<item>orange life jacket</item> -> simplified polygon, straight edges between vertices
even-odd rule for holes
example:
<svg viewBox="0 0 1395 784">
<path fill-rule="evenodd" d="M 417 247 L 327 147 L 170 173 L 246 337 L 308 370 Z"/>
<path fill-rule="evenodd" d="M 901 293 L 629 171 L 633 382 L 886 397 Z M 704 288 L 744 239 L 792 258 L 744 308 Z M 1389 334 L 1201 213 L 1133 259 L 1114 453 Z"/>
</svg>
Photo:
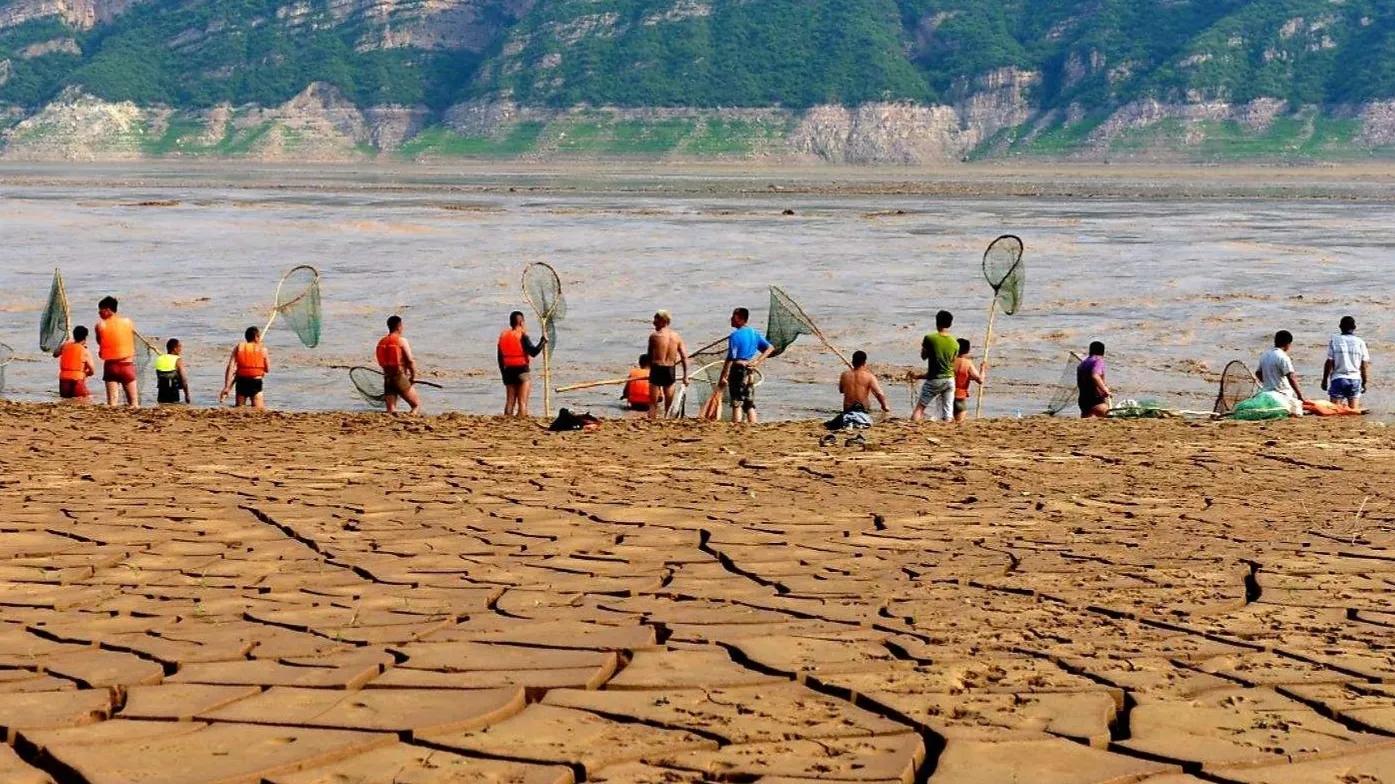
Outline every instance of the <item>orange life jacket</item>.
<svg viewBox="0 0 1395 784">
<path fill-rule="evenodd" d="M 402 338 L 397 333 L 391 333 L 379 340 L 376 349 L 376 360 L 380 367 L 386 371 L 400 369 L 403 365 L 404 352 Z"/>
<path fill-rule="evenodd" d="M 498 341 L 498 347 L 504 367 L 512 368 L 521 367 L 530 367 L 530 360 L 524 348 L 522 334 L 510 329 L 502 332 Z"/>
<path fill-rule="evenodd" d="M 235 351 L 236 377 L 248 379 L 259 379 L 264 377 L 268 370 L 268 363 L 264 347 L 256 343 L 242 342 Z"/>
<path fill-rule="evenodd" d="M 643 368 L 632 368 L 629 373 L 629 380 L 626 386 L 626 400 L 633 405 L 650 405 L 653 401 L 650 394 L 649 371 Z"/>
<path fill-rule="evenodd" d="M 133 360 L 135 356 L 135 332 L 133 323 L 130 319 L 114 314 L 108 319 L 99 321 L 96 325 L 96 335 L 100 345 L 99 354 L 103 361 L 121 360 Z"/>
<path fill-rule="evenodd" d="M 75 342 L 69 341 L 63 345 L 59 357 L 59 381 L 81 381 L 87 378 L 85 358 L 85 347 Z"/>
</svg>

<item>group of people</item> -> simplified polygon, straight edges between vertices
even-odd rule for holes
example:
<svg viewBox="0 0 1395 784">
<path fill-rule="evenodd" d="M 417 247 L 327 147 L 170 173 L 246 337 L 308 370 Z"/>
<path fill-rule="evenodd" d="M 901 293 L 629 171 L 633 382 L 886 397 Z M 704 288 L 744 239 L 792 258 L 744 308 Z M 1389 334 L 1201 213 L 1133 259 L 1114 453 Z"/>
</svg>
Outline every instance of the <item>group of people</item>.
<svg viewBox="0 0 1395 784">
<path fill-rule="evenodd" d="M 98 304 L 98 320 L 92 331 L 80 325 L 54 353 L 59 365 L 59 396 L 66 400 L 89 401 L 88 379 L 97 374 L 97 364 L 88 347 L 88 337 L 95 336 L 108 405 L 139 405 L 136 355 L 141 337 L 114 297 L 106 296 Z M 927 371 L 910 375 L 912 380 L 924 380 L 910 416 L 915 420 L 962 421 L 967 416 L 971 385 L 984 383 L 988 366 L 972 361 L 970 341 L 952 335 L 954 316 L 943 309 L 936 314 L 936 330 L 923 337 L 920 354 Z M 690 355 L 684 339 L 672 327 L 672 315 L 660 309 L 654 316 L 646 350 L 624 384 L 621 397 L 628 407 L 655 417 L 675 409 L 680 389 L 690 384 Z M 759 366 L 775 352 L 775 346 L 749 323 L 749 309 L 737 308 L 732 311 L 726 351 L 715 392 L 704 408 L 703 416 L 714 419 L 724 397 L 729 403 L 733 422 L 758 422 L 754 386 Z M 531 339 L 523 312 L 514 310 L 497 341 L 497 361 L 505 393 L 504 416 L 529 417 L 532 361 L 547 349 L 547 338 Z M 1332 401 L 1358 411 L 1370 370 L 1370 355 L 1351 315 L 1340 319 L 1340 333 L 1329 341 L 1321 385 Z M 387 332 L 375 346 L 375 358 L 383 375 L 383 399 L 390 414 L 404 402 L 414 414 L 422 405 L 416 388 L 417 362 L 406 337 L 403 319 L 395 314 L 386 320 Z M 260 328 L 249 326 L 227 360 L 219 404 L 234 394 L 236 406 L 265 407 L 264 380 L 272 368 Z M 1255 378 L 1261 389 L 1281 394 L 1301 405 L 1306 400 L 1289 353 L 1294 338 L 1288 330 L 1276 333 L 1273 348 L 1260 357 Z M 1106 380 L 1105 345 L 1095 340 L 1075 372 L 1081 417 L 1108 416 L 1113 394 Z M 874 400 L 883 413 L 891 409 L 877 376 L 869 369 L 867 352 L 858 350 L 837 382 L 844 412 L 871 411 Z M 192 404 L 192 394 L 180 340 L 171 338 L 154 359 L 159 404 Z"/>
</svg>

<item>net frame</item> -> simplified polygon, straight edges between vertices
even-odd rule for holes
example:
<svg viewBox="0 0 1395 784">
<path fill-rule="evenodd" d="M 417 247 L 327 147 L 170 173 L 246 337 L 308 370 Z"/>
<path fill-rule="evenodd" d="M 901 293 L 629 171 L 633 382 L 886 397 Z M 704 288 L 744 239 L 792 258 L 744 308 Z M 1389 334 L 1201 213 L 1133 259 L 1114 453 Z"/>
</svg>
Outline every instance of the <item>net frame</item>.
<svg viewBox="0 0 1395 784">
<path fill-rule="evenodd" d="M 1068 407 L 1073 402 L 1078 401 L 1078 383 L 1077 379 L 1079 364 L 1085 360 L 1073 350 L 1068 357 L 1066 369 L 1053 395 L 1049 400 L 1046 407 L 1045 413 L 1051 416 L 1055 416 Z"/>
<path fill-rule="evenodd" d="M 1018 235 L 1003 234 L 992 241 L 984 252 L 982 263 L 982 271 L 993 292 L 983 350 L 983 364 L 988 363 L 992 343 L 994 322 L 1000 305 L 1006 315 L 1015 315 L 1021 307 L 1026 274 L 1024 261 L 1025 245 Z M 975 410 L 975 418 L 981 418 L 986 384 L 981 382 L 978 388 Z"/>
<path fill-rule="evenodd" d="M 1259 385 L 1254 375 L 1245 363 L 1239 360 L 1233 360 L 1224 367 L 1219 381 L 1218 394 L 1213 409 L 1214 414 L 1225 416 L 1233 413 L 1236 404 L 1252 397 L 1259 392 Z"/>
<path fill-rule="evenodd" d="M 819 340 L 822 345 L 837 356 L 847 367 L 852 368 L 852 362 L 844 353 L 831 343 L 823 332 L 813 320 L 794 299 L 778 286 L 771 285 L 769 310 L 767 316 L 766 338 L 776 347 L 770 356 L 775 357 L 783 353 L 797 338 L 800 334 L 810 334 Z M 777 332 L 776 324 L 777 314 L 782 311 L 790 313 L 794 318 L 795 323 L 803 327 L 803 331 L 796 331 L 785 339 L 786 335 L 783 327 Z"/>
<path fill-rule="evenodd" d="M 40 317 L 39 330 L 39 347 L 42 352 L 50 354 L 56 351 L 71 336 L 72 326 L 70 307 L 60 269 L 55 268 L 47 304 Z"/>
<path fill-rule="evenodd" d="M 566 317 L 567 310 L 560 278 L 555 268 L 545 262 L 534 262 L 526 266 L 522 275 L 521 286 L 524 297 L 537 316 L 546 338 L 546 343 L 543 349 L 543 372 L 544 414 L 551 417 L 552 407 L 551 369 L 553 352 L 556 342 L 556 322 Z"/>
<path fill-rule="evenodd" d="M 162 353 L 154 340 L 136 330 L 135 335 L 137 340 L 135 360 L 138 398 L 143 405 L 149 391 L 158 387 L 152 378 L 146 378 L 154 369 L 154 359 Z"/>
<path fill-rule="evenodd" d="M 384 377 L 380 371 L 364 366 L 355 366 L 348 369 L 350 379 L 358 394 L 371 404 L 380 407 L 386 407 L 385 394 L 383 393 Z"/>
<path fill-rule="evenodd" d="M 266 326 L 262 331 L 263 336 L 268 334 L 278 318 L 284 318 L 291 322 L 291 327 L 306 348 L 316 348 L 320 341 L 322 324 L 321 275 L 315 267 L 308 265 L 297 265 L 284 273 L 277 285 L 274 305 Z M 295 291 L 293 296 L 284 290 L 287 284 L 295 275 L 308 271 L 311 276 L 304 289 Z M 312 314 L 303 319 L 289 315 L 292 309 L 303 305 L 312 310 Z"/>
</svg>

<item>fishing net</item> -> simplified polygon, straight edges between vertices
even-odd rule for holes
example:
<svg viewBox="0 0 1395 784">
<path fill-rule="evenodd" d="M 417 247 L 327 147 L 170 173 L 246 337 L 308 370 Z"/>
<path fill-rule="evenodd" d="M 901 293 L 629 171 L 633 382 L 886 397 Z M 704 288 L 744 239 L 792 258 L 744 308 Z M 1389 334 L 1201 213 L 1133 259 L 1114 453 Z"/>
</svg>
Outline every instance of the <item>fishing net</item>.
<svg viewBox="0 0 1395 784">
<path fill-rule="evenodd" d="M 161 353 L 153 340 L 136 332 L 135 360 L 138 384 L 138 394 L 142 404 L 157 388 L 156 376 L 153 372 L 155 358 Z"/>
<path fill-rule="evenodd" d="M 0 343 L 0 393 L 5 392 L 5 378 L 6 368 L 14 358 L 14 352 L 12 348 L 6 344 Z"/>
<path fill-rule="evenodd" d="M 1254 397 L 1260 389 L 1253 374 L 1243 362 L 1236 360 L 1227 364 L 1221 376 L 1218 395 L 1213 411 L 1220 415 L 1227 415 L 1234 412 L 1238 403 Z"/>
<path fill-rule="evenodd" d="M 1006 315 L 1014 315 L 1021 306 L 1026 274 L 1025 265 L 1023 261 L 1024 246 L 1021 239 L 1013 235 L 1003 235 L 993 241 L 985 252 L 983 259 L 983 271 L 985 278 L 994 291 L 998 305 Z"/>
<path fill-rule="evenodd" d="M 557 323 L 566 317 L 567 309 L 562 293 L 560 278 L 554 268 L 544 262 L 535 262 L 525 269 L 522 282 L 524 296 L 536 312 L 547 340 L 543 354 L 544 413 L 550 416 L 552 391 L 551 376 L 552 357 L 557 341 Z"/>
<path fill-rule="evenodd" d="M 1053 416 L 1064 410 L 1078 400 L 1077 373 L 1080 364 L 1083 360 L 1077 353 L 1071 352 L 1063 370 L 1062 375 L 1046 408 L 1046 413 Z"/>
<path fill-rule="evenodd" d="M 45 353 L 53 353 L 68 339 L 71 329 L 69 306 L 64 285 L 60 272 L 55 269 L 46 306 L 41 316 L 39 328 L 39 349 Z"/>
<path fill-rule="evenodd" d="M 285 274 L 278 286 L 275 307 L 265 332 L 269 330 L 272 324 L 279 318 L 284 320 L 297 335 L 303 345 L 309 348 L 315 348 L 320 341 L 322 328 L 322 315 L 320 273 L 313 267 L 302 265 L 294 268 Z"/>
<path fill-rule="evenodd" d="M 366 400 L 370 403 L 379 406 L 385 405 L 384 382 L 384 376 L 380 371 L 361 366 L 350 368 L 349 374 L 356 391 Z"/>
<path fill-rule="evenodd" d="M 778 287 L 771 285 L 769 311 L 766 337 L 775 348 L 770 356 L 777 356 L 784 352 L 800 335 L 806 334 L 815 336 L 826 344 L 827 342 L 822 333 L 812 320 L 794 300 Z"/>
</svg>

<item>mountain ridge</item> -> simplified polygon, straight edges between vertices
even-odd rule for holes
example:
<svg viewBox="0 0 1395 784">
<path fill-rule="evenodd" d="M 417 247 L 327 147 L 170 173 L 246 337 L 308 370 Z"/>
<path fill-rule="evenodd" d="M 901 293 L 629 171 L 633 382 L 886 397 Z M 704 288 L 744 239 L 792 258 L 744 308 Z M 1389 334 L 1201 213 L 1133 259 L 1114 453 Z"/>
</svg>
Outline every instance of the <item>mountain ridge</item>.
<svg viewBox="0 0 1395 784">
<path fill-rule="evenodd" d="M 1377 0 L 811 0 L 60 0 L 0 0 L 0 127 L 6 156 L 299 155 L 337 159 L 387 154 L 405 157 L 603 155 L 808 157 L 842 162 L 905 163 L 1006 156 L 1316 159 L 1390 154 L 1395 143 L 1395 8 Z"/>
</svg>

